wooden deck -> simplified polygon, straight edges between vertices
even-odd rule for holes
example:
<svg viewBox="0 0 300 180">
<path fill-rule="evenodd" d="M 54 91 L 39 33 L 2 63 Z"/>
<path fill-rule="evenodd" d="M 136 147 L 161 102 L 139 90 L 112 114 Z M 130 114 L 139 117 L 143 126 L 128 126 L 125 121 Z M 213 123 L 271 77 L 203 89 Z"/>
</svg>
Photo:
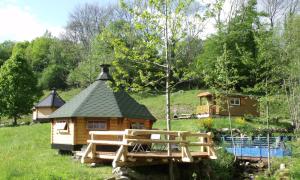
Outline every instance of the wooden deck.
<svg viewBox="0 0 300 180">
<path fill-rule="evenodd" d="M 76 154 L 81 156 L 81 162 L 85 163 L 107 161 L 112 161 L 113 167 L 122 166 L 157 164 L 166 163 L 172 160 L 172 161 L 188 163 L 200 160 L 201 159 L 216 159 L 215 151 L 213 145 L 212 138 L 210 133 L 193 133 L 185 131 L 174 131 L 152 130 L 142 130 L 128 129 L 124 131 L 90 131 L 91 140 L 88 140 L 88 146 L 84 153 Z M 117 152 L 96 151 L 96 145 L 109 146 L 107 145 L 120 146 Z M 115 140 L 101 140 L 101 136 L 108 136 L 106 135 L 116 136 Z M 196 146 L 196 150 L 192 151 L 192 146 Z M 170 147 L 170 151 L 167 151 L 168 147 Z"/>
</svg>

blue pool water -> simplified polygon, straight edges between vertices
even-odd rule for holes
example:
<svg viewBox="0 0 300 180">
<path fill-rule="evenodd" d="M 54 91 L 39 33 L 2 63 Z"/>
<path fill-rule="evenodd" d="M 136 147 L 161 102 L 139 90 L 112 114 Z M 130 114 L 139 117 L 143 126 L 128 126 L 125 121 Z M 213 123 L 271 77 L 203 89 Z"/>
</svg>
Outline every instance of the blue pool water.
<svg viewBox="0 0 300 180">
<path fill-rule="evenodd" d="M 225 149 L 227 150 L 227 152 L 234 154 L 237 156 L 257 157 L 261 157 L 263 158 L 268 157 L 268 148 L 266 147 L 236 147 L 235 150 L 235 154 L 234 152 L 234 148 L 230 147 Z M 276 157 L 291 156 L 291 154 L 292 154 L 290 149 L 276 148 L 271 148 L 270 151 L 270 156 L 272 157 Z"/>
</svg>

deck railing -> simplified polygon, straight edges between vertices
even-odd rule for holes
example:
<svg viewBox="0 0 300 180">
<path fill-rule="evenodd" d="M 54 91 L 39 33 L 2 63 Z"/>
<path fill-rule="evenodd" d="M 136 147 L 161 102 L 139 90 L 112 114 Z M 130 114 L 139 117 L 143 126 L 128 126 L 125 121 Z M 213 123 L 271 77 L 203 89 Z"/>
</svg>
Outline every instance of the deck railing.
<svg viewBox="0 0 300 180">
<path fill-rule="evenodd" d="M 107 145 L 120 146 L 113 159 L 113 166 L 116 167 L 119 162 L 126 162 L 130 156 L 132 157 L 138 154 L 144 156 L 145 158 L 151 156 L 163 158 L 178 158 L 178 153 L 182 162 L 194 162 L 193 153 L 202 153 L 202 157 L 205 156 L 211 159 L 216 159 L 216 156 L 213 144 L 212 137 L 210 133 L 194 133 L 186 131 L 176 131 L 154 130 L 128 129 L 122 131 L 89 131 L 91 138 L 88 142 L 88 146 L 81 159 L 81 163 L 85 163 L 87 158 L 96 159 L 96 145 Z M 169 144 L 173 147 L 178 147 L 176 148 L 170 148 L 171 154 L 165 153 L 166 149 L 155 150 L 151 148 L 151 147 L 156 144 L 159 144 L 167 148 Z M 143 148 L 142 152 L 137 150 L 137 151 L 128 152 L 134 147 L 141 147 L 146 146 L 150 147 L 150 148 Z M 102 140 L 100 136 L 110 136 L 113 140 Z M 167 137 L 169 136 L 171 138 L 162 138 L 156 139 L 150 138 L 153 136 Z M 196 146 L 201 147 L 191 150 L 192 146 Z"/>
</svg>

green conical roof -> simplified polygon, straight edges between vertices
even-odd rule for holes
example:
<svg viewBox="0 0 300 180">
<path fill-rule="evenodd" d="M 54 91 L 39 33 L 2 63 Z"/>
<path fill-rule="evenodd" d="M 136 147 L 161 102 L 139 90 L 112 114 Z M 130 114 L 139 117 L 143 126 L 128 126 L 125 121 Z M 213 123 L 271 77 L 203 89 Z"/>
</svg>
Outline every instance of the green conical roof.
<svg viewBox="0 0 300 180">
<path fill-rule="evenodd" d="M 50 115 L 50 118 L 78 117 L 115 117 L 132 118 L 143 119 L 156 120 L 155 118 L 144 105 L 142 105 L 137 102 L 130 96 L 126 92 L 122 91 L 115 92 L 109 85 L 107 79 L 103 80 L 99 79 L 92 84 L 69 101 L 60 108 Z"/>
</svg>

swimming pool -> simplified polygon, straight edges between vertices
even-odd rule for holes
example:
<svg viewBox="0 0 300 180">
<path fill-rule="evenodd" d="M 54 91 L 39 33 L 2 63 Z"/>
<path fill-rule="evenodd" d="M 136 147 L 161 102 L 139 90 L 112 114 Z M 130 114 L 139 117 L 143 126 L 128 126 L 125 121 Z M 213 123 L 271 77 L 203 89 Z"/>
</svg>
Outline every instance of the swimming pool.
<svg viewBox="0 0 300 180">
<path fill-rule="evenodd" d="M 266 147 L 236 147 L 234 152 L 234 148 L 230 147 L 228 147 L 226 148 L 227 152 L 234 154 L 237 156 L 257 157 L 264 158 L 268 157 L 268 148 Z M 292 153 L 290 149 L 286 149 L 279 147 L 277 148 L 270 148 L 270 157 L 276 157 L 291 156 L 292 154 Z"/>
</svg>

